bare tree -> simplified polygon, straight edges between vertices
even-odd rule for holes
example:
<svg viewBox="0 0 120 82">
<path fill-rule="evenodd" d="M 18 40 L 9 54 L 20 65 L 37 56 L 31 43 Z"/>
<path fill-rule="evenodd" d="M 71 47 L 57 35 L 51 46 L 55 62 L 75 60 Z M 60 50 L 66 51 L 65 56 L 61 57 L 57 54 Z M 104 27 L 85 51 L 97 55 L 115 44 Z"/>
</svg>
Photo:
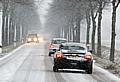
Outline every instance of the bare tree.
<svg viewBox="0 0 120 82">
<path fill-rule="evenodd" d="M 106 0 L 98 0 L 98 22 L 97 35 L 98 36 L 97 39 L 97 56 L 101 57 L 101 28 L 102 16 L 102 12 L 107 2 Z"/>
<path fill-rule="evenodd" d="M 92 37 L 91 41 L 92 45 L 93 54 L 96 54 L 95 49 L 95 42 L 96 28 L 96 20 L 95 20 L 97 17 L 97 9 L 94 8 L 96 8 L 98 4 L 95 2 L 90 0 L 90 5 L 89 3 L 90 7 L 91 14 L 92 24 Z"/>
<path fill-rule="evenodd" d="M 97 33 L 98 33 L 97 36 L 98 34 L 97 41 L 97 54 L 100 58 L 101 56 L 101 26 L 102 14 L 103 4 L 102 0 L 99 0 L 98 3 L 99 3 L 98 14 L 99 14 L 98 17 L 98 26 Z"/>
<path fill-rule="evenodd" d="M 2 10 L 3 14 L 2 15 L 2 44 L 3 46 L 7 46 L 13 44 L 15 40 L 16 41 L 20 42 L 21 38 L 24 37 L 27 33 L 28 28 L 31 29 L 31 26 L 32 28 L 34 24 L 34 27 L 39 27 L 36 25 L 40 24 L 40 21 L 37 14 L 35 13 L 37 13 L 34 6 L 35 4 L 34 5 L 34 0 L 2 0 L 3 9 Z M 20 31 L 23 31 L 23 33 L 22 33 L 24 36 L 21 35 L 20 33 Z M 34 20 L 36 21 L 33 22 L 33 20 Z M 23 36 L 22 37 L 21 37 L 19 36 Z M 32 19 L 32 22 L 31 20 Z M 20 30 L 21 29 L 23 30 Z"/>
<path fill-rule="evenodd" d="M 90 9 L 86 9 L 86 21 L 87 25 L 86 38 L 86 45 L 90 44 L 90 34 L 91 22 Z M 89 45 L 88 48 L 89 50 Z"/>
<path fill-rule="evenodd" d="M 116 21 L 116 11 L 120 3 L 120 0 L 112 0 L 112 10 L 113 8 L 112 15 L 112 30 L 111 37 L 112 35 L 111 40 L 111 44 L 110 55 L 110 59 L 109 57 L 110 61 L 114 62 L 114 58 L 115 48 L 115 38 L 116 34 L 115 29 L 116 25 L 115 27 Z"/>
</svg>

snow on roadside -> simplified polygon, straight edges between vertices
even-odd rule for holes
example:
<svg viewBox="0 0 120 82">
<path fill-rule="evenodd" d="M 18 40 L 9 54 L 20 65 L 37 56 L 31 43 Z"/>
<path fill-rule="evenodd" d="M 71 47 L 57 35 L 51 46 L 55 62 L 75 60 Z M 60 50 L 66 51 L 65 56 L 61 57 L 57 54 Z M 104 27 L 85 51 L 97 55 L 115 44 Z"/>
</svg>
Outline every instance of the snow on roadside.
<svg viewBox="0 0 120 82">
<path fill-rule="evenodd" d="M 0 59 L 0 82 L 2 81 L 3 82 L 10 80 L 16 71 L 18 69 L 25 59 L 29 54 L 31 50 L 31 46 L 28 50 L 23 50 L 25 51 L 21 50 L 25 45 L 21 45 L 21 46 L 14 50 L 12 52 L 5 56 L 1 58 Z M 11 57 L 14 58 L 8 62 L 7 62 Z M 14 54 L 15 57 L 12 57 Z"/>
<path fill-rule="evenodd" d="M 101 58 L 96 56 L 94 56 L 94 58 L 96 62 L 97 65 L 105 69 L 106 69 L 117 76 L 120 77 L 120 53 L 119 55 L 120 51 L 116 50 L 115 53 L 115 63 L 110 62 L 109 59 L 110 52 L 110 48 L 105 46 L 102 46 L 102 57 Z"/>
</svg>

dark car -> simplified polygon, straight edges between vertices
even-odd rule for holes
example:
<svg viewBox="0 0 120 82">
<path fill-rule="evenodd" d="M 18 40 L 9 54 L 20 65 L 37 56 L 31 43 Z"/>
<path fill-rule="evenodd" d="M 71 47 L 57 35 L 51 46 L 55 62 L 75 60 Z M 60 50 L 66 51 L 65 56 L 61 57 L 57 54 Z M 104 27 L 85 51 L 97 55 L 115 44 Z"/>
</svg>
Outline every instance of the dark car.
<svg viewBox="0 0 120 82">
<path fill-rule="evenodd" d="M 55 53 L 54 58 L 54 63 L 53 70 L 54 72 L 58 72 L 60 68 L 61 69 L 78 69 L 85 70 L 88 74 L 92 74 L 93 62 L 93 57 L 91 53 L 87 51 L 86 46 L 85 48 L 82 44 L 78 43 L 64 43 L 60 45 L 60 50 Z"/>
<path fill-rule="evenodd" d="M 49 46 L 49 55 L 50 57 L 52 53 L 53 55 L 56 51 L 57 50 L 59 49 L 60 44 L 68 42 L 67 41 L 67 40 L 63 38 L 53 38 Z"/>
</svg>

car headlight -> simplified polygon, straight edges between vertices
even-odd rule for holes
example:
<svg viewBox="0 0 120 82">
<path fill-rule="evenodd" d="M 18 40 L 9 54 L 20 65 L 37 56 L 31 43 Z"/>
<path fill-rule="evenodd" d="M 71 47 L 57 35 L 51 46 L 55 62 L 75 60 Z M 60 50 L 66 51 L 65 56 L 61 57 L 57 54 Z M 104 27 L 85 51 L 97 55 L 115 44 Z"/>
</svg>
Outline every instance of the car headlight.
<svg viewBox="0 0 120 82">
<path fill-rule="evenodd" d="M 36 41 L 39 39 L 35 38 L 32 40 Z"/>
<path fill-rule="evenodd" d="M 30 41 L 33 39 L 29 38 L 26 40 Z"/>
<path fill-rule="evenodd" d="M 44 42 L 43 38 L 38 38 L 39 42 Z"/>
</svg>

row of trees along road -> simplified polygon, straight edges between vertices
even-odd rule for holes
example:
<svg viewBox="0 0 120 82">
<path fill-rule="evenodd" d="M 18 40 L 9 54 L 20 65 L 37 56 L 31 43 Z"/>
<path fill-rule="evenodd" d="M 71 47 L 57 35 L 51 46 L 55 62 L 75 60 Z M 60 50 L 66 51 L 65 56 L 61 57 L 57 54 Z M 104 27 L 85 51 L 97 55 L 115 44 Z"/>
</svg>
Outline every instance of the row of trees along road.
<svg viewBox="0 0 120 82">
<path fill-rule="evenodd" d="M 86 45 L 89 44 L 90 44 L 90 40 L 91 38 L 91 44 L 93 52 L 93 54 L 95 54 L 100 57 L 101 57 L 101 25 L 102 21 L 103 9 L 107 7 L 111 7 L 110 5 L 112 4 L 112 23 L 111 28 L 112 26 L 112 31 L 111 36 L 112 34 L 111 41 L 110 59 L 110 61 L 114 62 L 114 58 L 115 44 L 115 30 L 116 16 L 116 12 L 118 5 L 119 7 L 120 0 L 86 0 L 54 0 L 53 4 L 49 4 L 51 5 L 51 9 L 49 11 L 49 15 L 47 16 L 46 29 L 49 30 L 52 28 L 55 30 L 51 31 L 55 36 L 55 37 L 63 37 L 68 38 L 69 41 L 71 41 L 71 40 L 76 42 L 80 42 L 80 40 L 81 34 L 80 36 L 81 28 L 81 23 L 83 23 L 82 20 L 86 20 L 87 27 L 86 34 Z M 95 37 L 97 36 L 97 50 L 95 50 L 96 46 L 95 43 Z M 90 30 L 92 30 L 92 35 L 91 35 L 90 34 Z M 97 19 L 97 23 L 96 21 Z M 97 31 L 97 35 L 96 34 Z M 62 32 L 62 36 L 61 35 Z M 50 26 L 47 26 L 48 25 Z"/>
<path fill-rule="evenodd" d="M 27 33 L 31 26 L 35 25 L 33 21 L 35 21 L 35 20 L 40 22 L 39 19 L 33 19 L 32 21 L 32 17 L 35 18 L 39 18 L 35 16 L 37 16 L 37 11 L 36 13 L 35 7 L 34 0 L 0 0 L 0 1 L 2 4 L 2 44 L 3 48 L 5 46 L 11 45 L 15 42 L 20 42 L 27 34 Z"/>
</svg>

